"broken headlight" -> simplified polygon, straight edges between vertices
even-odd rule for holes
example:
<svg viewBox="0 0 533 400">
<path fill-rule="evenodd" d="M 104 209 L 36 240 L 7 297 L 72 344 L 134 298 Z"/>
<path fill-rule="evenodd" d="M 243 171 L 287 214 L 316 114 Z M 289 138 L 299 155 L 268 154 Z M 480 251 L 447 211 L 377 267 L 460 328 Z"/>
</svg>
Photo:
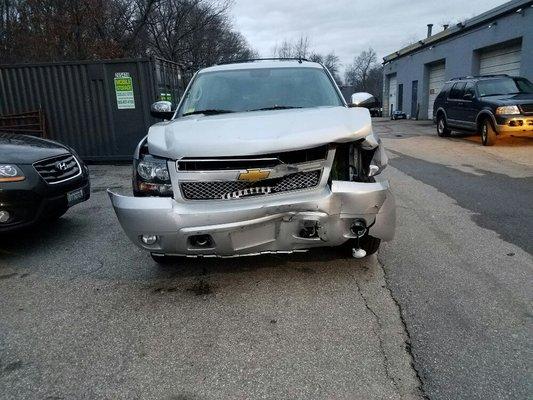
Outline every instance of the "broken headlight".
<svg viewBox="0 0 533 400">
<path fill-rule="evenodd" d="M 388 159 L 380 140 L 372 134 L 373 137 L 353 142 L 335 145 L 335 155 L 330 176 L 330 180 L 340 180 L 362 182 L 370 182 L 374 180 L 373 176 L 380 174 L 387 165 Z"/>
<path fill-rule="evenodd" d="M 384 170 L 388 163 L 388 158 L 385 151 L 384 147 L 380 144 L 377 148 L 374 149 L 374 153 L 369 163 L 368 168 L 368 176 L 371 177 L 380 174 Z"/>
<path fill-rule="evenodd" d="M 134 160 L 134 176 L 133 185 L 135 194 L 141 196 L 150 196 L 173 197 L 173 192 L 166 159 L 164 159 L 145 154 L 138 160 Z"/>
</svg>

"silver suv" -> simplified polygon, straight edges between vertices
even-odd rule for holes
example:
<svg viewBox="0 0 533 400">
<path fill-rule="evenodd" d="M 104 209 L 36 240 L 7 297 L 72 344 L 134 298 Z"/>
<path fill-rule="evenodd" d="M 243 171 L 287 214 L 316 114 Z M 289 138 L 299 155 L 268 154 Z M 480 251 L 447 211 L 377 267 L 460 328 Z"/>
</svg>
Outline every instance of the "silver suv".
<svg viewBox="0 0 533 400">
<path fill-rule="evenodd" d="M 122 228 L 135 244 L 150 252 L 156 261 L 165 262 L 172 256 L 222 257 L 295 252 L 323 246 L 348 247 L 354 257 L 362 257 L 376 252 L 381 241 L 393 239 L 395 224 L 395 203 L 387 181 L 376 178 L 386 166 L 387 158 L 377 135 L 373 133 L 368 109 L 347 105 L 328 70 L 320 64 L 301 60 L 258 60 L 258 61 L 219 65 L 201 70 L 192 79 L 176 110 L 172 111 L 168 102 L 157 102 L 152 107 L 152 114 L 166 120 L 150 127 L 148 134 L 139 144 L 134 155 L 133 198 L 108 191 Z"/>
</svg>

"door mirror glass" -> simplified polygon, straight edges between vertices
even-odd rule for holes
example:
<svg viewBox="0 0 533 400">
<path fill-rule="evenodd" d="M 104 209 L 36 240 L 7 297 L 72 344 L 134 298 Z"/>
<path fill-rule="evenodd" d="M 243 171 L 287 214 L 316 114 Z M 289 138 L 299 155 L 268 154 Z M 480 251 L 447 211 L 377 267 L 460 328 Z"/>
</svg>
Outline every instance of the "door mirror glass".
<svg viewBox="0 0 533 400">
<path fill-rule="evenodd" d="M 360 107 L 369 108 L 376 107 L 378 104 L 377 100 L 372 94 L 365 92 L 358 92 L 351 95 L 351 101 L 349 105 L 351 107 Z"/>
<path fill-rule="evenodd" d="M 464 94 L 463 99 L 466 100 L 472 100 L 473 98 L 473 94 L 468 92 Z"/>
<path fill-rule="evenodd" d="M 160 119 L 169 120 L 171 119 L 174 113 L 172 109 L 172 103 L 169 101 L 157 101 L 151 105 L 151 115 L 156 118 Z"/>
</svg>

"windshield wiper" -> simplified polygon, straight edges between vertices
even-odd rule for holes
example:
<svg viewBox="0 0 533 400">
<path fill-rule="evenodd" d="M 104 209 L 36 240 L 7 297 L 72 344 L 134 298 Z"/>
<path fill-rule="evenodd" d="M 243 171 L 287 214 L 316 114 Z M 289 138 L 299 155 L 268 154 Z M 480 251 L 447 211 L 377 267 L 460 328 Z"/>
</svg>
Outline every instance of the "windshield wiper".
<svg viewBox="0 0 533 400">
<path fill-rule="evenodd" d="M 230 110 L 214 109 L 208 109 L 204 110 L 198 110 L 190 112 L 184 113 L 183 116 L 193 115 L 197 114 L 212 115 L 223 114 L 227 113 L 231 113 L 235 112 Z"/>
<path fill-rule="evenodd" d="M 303 108 L 304 107 L 294 106 L 270 106 L 272 107 L 267 107 L 255 109 L 247 110 L 250 111 L 259 111 L 276 110 L 295 109 Z"/>
</svg>

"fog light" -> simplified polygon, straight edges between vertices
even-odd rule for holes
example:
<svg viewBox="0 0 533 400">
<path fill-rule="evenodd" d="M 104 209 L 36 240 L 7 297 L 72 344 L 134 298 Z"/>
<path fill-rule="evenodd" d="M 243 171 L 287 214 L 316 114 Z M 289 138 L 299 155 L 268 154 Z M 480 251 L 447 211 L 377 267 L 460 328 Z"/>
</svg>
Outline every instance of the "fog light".
<svg viewBox="0 0 533 400">
<path fill-rule="evenodd" d="M 0 223 L 5 223 L 9 221 L 10 217 L 11 217 L 9 212 L 4 210 L 0 210 Z"/>
<path fill-rule="evenodd" d="M 148 245 L 152 245 L 155 244 L 158 240 L 158 236 L 154 235 L 143 235 L 141 236 L 141 240 L 144 244 Z"/>
</svg>

